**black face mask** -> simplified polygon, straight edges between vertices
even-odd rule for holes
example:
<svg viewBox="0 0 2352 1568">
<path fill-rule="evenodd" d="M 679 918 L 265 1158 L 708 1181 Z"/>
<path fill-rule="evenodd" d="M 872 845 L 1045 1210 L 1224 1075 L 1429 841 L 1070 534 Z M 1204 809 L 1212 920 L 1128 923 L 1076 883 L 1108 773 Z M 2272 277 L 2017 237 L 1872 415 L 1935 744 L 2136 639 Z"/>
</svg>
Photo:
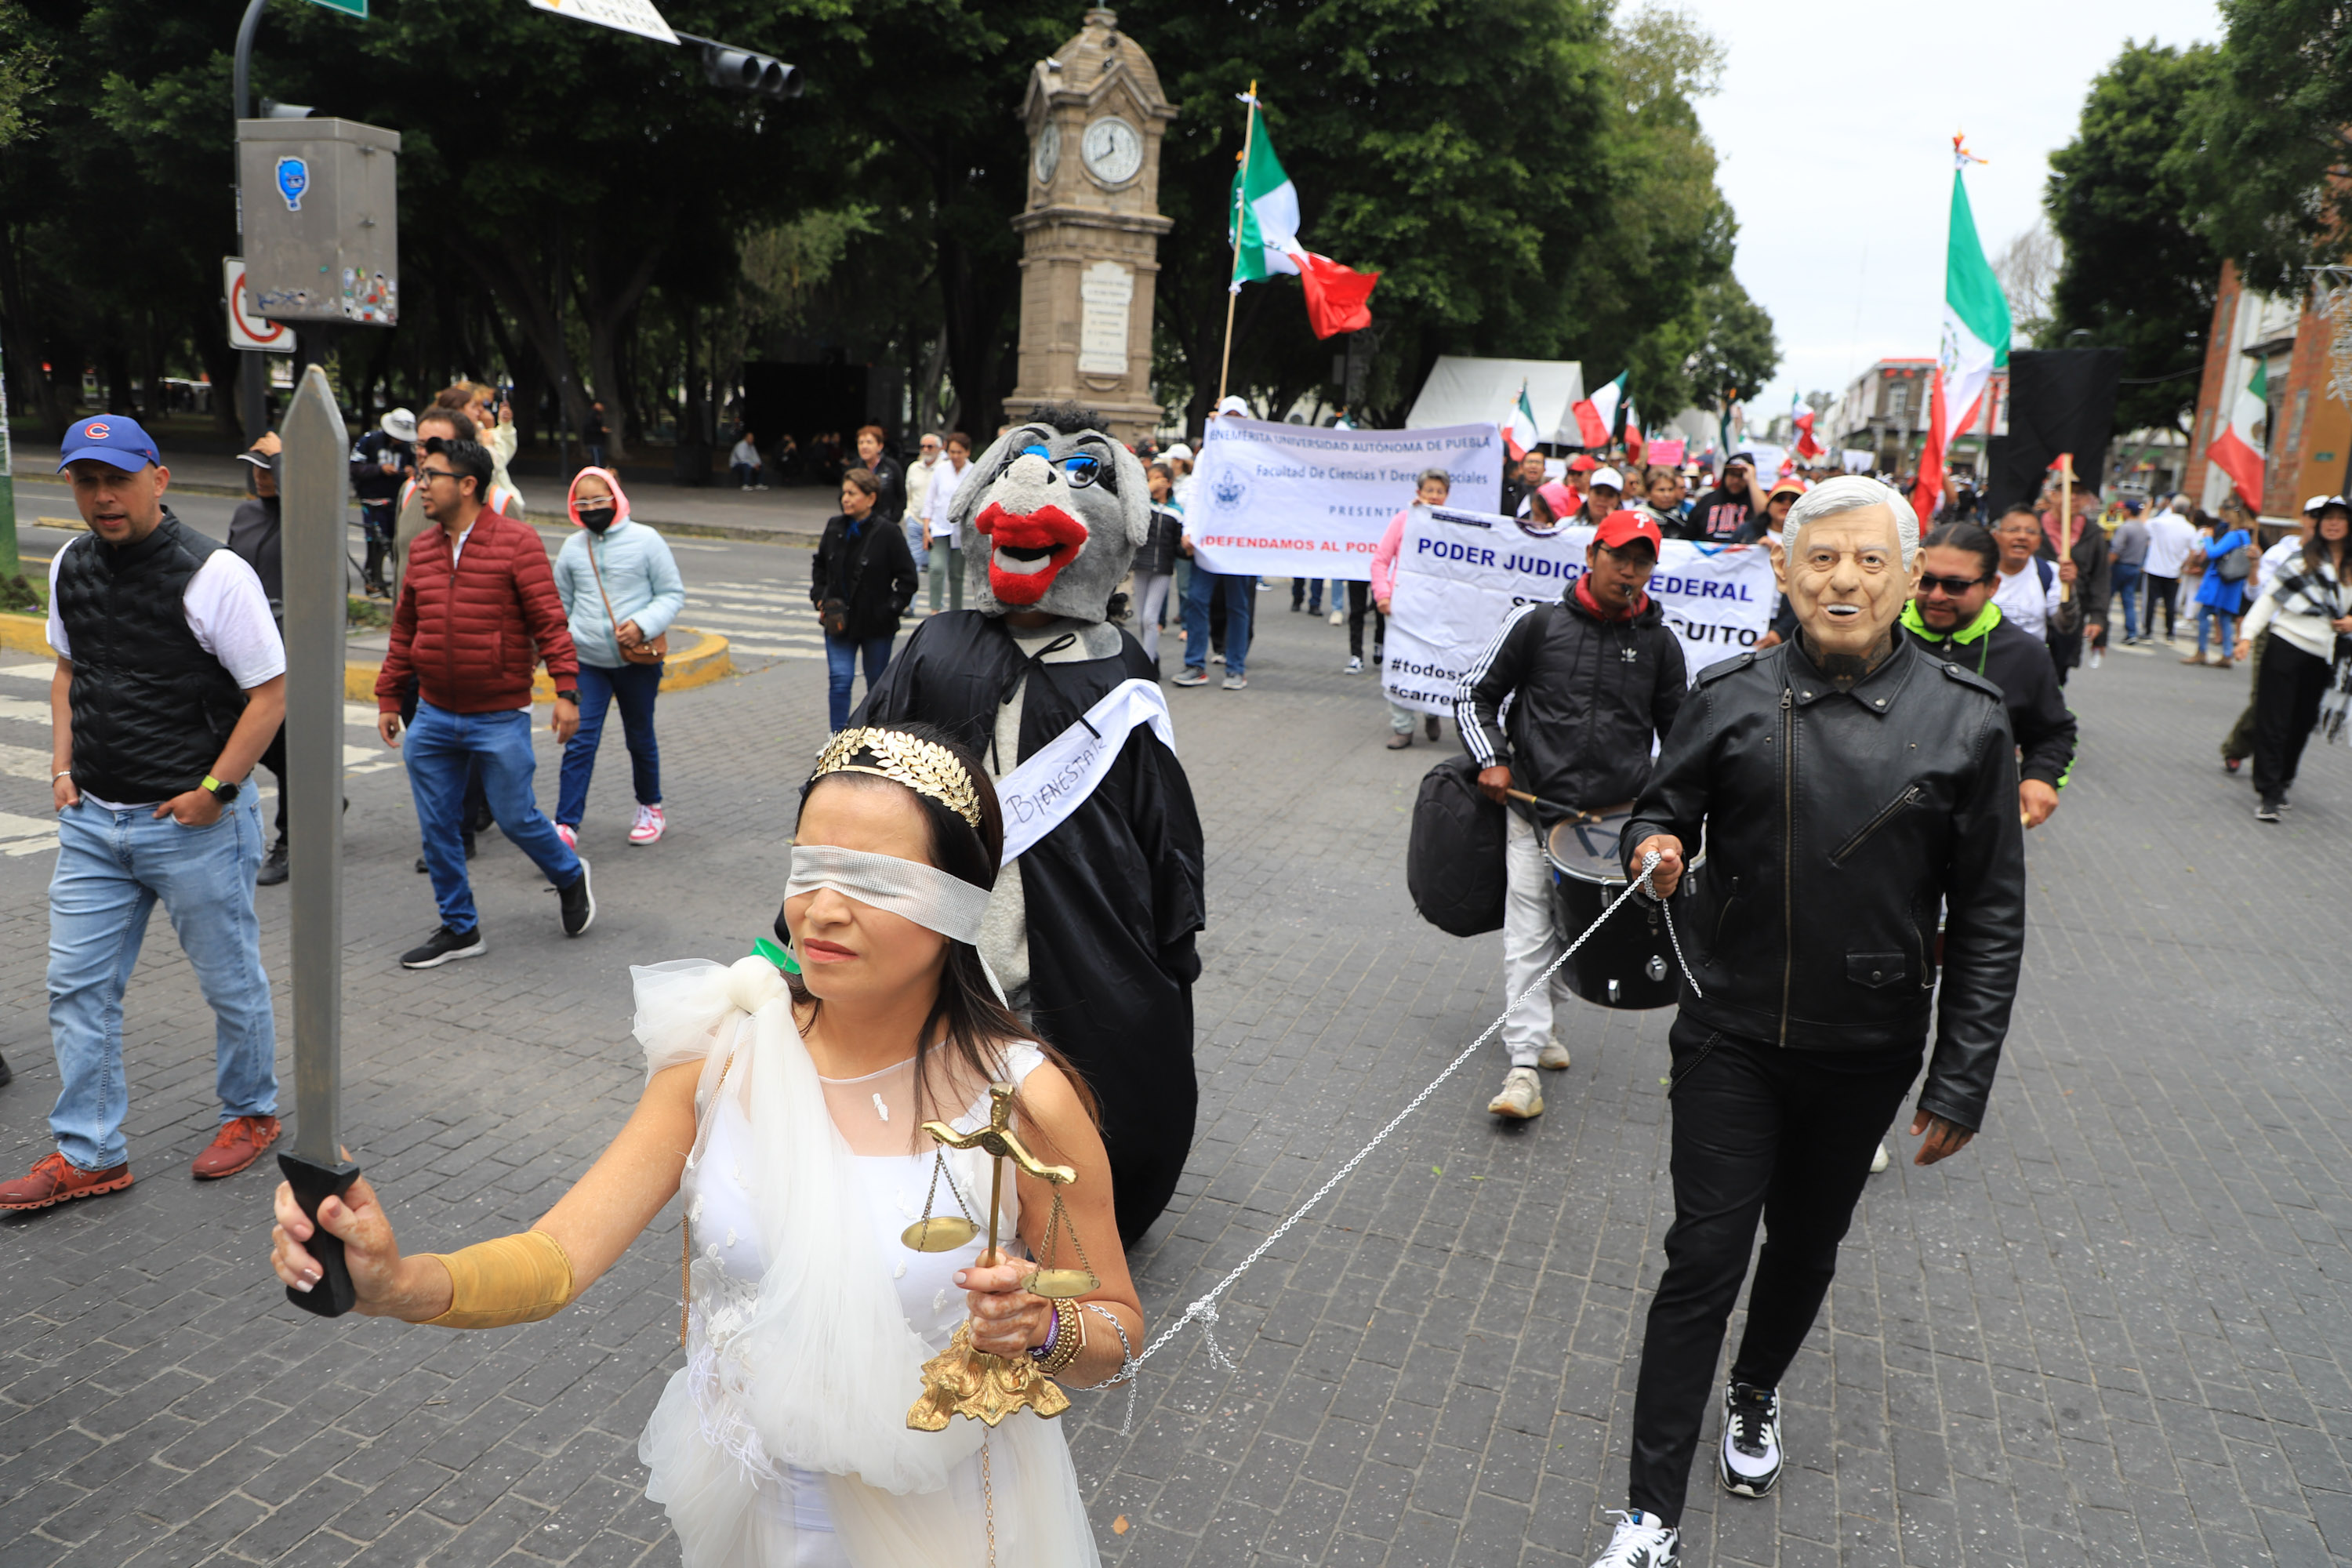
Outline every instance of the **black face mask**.
<svg viewBox="0 0 2352 1568">
<path fill-rule="evenodd" d="M 614 521 L 614 508 L 610 505 L 594 506 L 581 504 L 574 509 L 583 526 L 593 533 L 602 536 Z"/>
</svg>

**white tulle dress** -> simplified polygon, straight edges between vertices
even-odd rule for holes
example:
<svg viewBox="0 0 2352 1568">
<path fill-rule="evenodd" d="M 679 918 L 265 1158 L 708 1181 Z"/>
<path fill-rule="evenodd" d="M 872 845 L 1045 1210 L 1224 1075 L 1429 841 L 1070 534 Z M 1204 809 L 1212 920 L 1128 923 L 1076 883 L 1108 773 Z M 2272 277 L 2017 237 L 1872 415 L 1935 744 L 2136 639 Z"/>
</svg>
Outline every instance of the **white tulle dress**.
<svg viewBox="0 0 2352 1568">
<path fill-rule="evenodd" d="M 688 1568 L 983 1568 L 991 1563 L 1080 1567 L 1099 1562 L 1061 1428 L 1023 1409 L 993 1430 L 960 1418 L 940 1434 L 908 1429 L 905 1415 L 921 1394 L 920 1363 L 946 1346 L 967 1309 L 951 1276 L 978 1258 L 980 1240 L 950 1253 L 918 1254 L 899 1236 L 923 1212 L 936 1166 L 917 1125 L 929 1116 L 971 1131 L 989 1120 L 985 1086 L 949 1117 L 935 1092 L 918 1105 L 911 1062 L 857 1080 L 822 1080 L 796 1029 L 782 979 L 766 962 L 749 958 L 730 968 L 699 960 L 635 969 L 638 1033 L 651 1071 L 699 1060 L 697 1138 L 682 1183 L 692 1243 L 687 1365 L 671 1378 L 639 1442 L 650 1498 L 667 1509 Z M 930 1212 L 985 1218 L 989 1174 L 984 1155 L 949 1152 Z M 1017 1084 L 1043 1059 L 1033 1046 L 1009 1051 L 1003 1077 Z M 1018 1224 L 1013 1182 L 1006 1180 L 1003 1234 Z"/>
</svg>

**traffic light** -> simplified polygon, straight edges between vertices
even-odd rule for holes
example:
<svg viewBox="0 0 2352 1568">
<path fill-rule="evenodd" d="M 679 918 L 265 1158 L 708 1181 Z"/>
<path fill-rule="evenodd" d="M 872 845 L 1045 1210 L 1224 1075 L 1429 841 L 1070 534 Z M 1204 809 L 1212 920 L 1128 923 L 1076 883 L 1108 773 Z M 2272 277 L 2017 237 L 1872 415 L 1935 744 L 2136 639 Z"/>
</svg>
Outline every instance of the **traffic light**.
<svg viewBox="0 0 2352 1568">
<path fill-rule="evenodd" d="M 755 93 L 776 100 L 796 99 L 803 91 L 802 73 L 796 67 L 767 55 L 704 40 L 701 49 L 701 59 L 705 76 L 713 87 Z"/>
</svg>

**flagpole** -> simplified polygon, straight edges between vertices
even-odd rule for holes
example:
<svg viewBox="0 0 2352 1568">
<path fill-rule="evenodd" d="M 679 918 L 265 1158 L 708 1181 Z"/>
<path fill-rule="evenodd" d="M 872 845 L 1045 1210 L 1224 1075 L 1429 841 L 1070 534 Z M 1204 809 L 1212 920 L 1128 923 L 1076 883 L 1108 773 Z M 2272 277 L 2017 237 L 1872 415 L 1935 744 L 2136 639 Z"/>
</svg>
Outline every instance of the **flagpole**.
<svg viewBox="0 0 2352 1568">
<path fill-rule="evenodd" d="M 1245 183 L 1258 104 L 1254 78 L 1250 84 L 1245 111 L 1244 144 L 1235 182 L 1235 197 L 1233 216 L 1234 265 L 1229 279 L 1227 312 L 1220 373 L 1218 401 L 1221 405 L 1226 395 L 1229 376 L 1230 354 L 1238 290 L 1238 257 L 1242 236 L 1242 211 L 1246 196 Z"/>
</svg>

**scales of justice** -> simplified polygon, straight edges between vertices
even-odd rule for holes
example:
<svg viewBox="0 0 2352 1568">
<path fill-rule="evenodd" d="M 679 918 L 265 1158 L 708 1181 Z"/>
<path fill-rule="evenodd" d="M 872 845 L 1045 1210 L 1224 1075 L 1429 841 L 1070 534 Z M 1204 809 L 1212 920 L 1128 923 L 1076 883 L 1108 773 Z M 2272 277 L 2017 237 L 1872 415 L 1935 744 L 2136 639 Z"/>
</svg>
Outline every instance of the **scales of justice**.
<svg viewBox="0 0 2352 1568">
<path fill-rule="evenodd" d="M 1024 1290 L 1056 1302 L 1072 1302 L 1100 1285 L 1065 1208 L 1060 1189 L 1076 1181 L 1076 1173 L 1068 1166 L 1045 1164 L 1031 1153 L 1010 1126 L 1013 1085 L 992 1083 L 990 1123 L 967 1135 L 939 1121 L 926 1121 L 921 1127 L 940 1146 L 922 1217 L 901 1233 L 903 1244 L 912 1250 L 932 1253 L 956 1250 L 980 1233 L 968 1210 L 956 1216 L 932 1214 L 946 1149 L 980 1149 L 991 1157 L 992 1173 L 987 1243 L 979 1263 L 987 1267 L 997 1259 L 1004 1164 L 1008 1159 L 1032 1177 L 1050 1184 L 1055 1203 L 1038 1251 L 1050 1259 L 1057 1236 L 1066 1230 L 1080 1266 L 1075 1268 L 1038 1267 L 1022 1281 Z M 1055 1417 L 1070 1407 L 1070 1400 L 1028 1354 L 1003 1357 L 973 1348 L 969 1318 L 956 1328 L 949 1348 L 925 1363 L 920 1372 L 926 1391 L 908 1412 L 909 1429 L 942 1431 L 958 1414 L 993 1427 L 1024 1405 L 1042 1417 Z M 964 1205 L 951 1177 L 949 1189 L 961 1211 Z"/>
</svg>

